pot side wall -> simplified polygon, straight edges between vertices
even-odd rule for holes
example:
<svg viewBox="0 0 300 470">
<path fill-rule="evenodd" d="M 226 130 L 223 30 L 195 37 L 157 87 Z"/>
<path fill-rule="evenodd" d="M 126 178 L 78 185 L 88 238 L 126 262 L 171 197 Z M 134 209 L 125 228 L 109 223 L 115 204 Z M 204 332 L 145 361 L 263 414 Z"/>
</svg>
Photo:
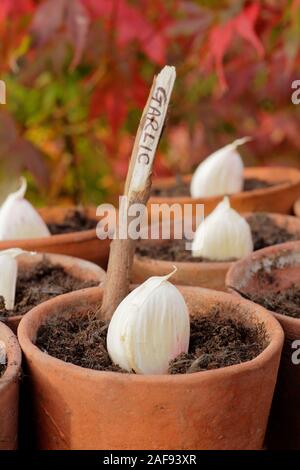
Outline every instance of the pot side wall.
<svg viewBox="0 0 300 470">
<path fill-rule="evenodd" d="M 261 321 L 265 323 L 271 339 L 270 345 L 260 356 L 246 363 L 213 371 L 185 375 L 143 376 L 92 371 L 59 361 L 44 354 L 32 344 L 39 326 L 45 319 L 55 315 L 75 314 L 100 303 L 101 297 L 97 288 L 62 296 L 44 304 L 33 310 L 23 319 L 19 327 L 18 334 L 26 359 L 30 381 L 30 390 L 34 407 L 37 445 L 39 449 L 225 449 L 258 449 L 262 448 L 276 377 L 283 337 L 279 324 L 267 314 L 265 310 L 244 301 L 245 322 Z M 212 291 L 183 287 L 181 290 L 192 313 L 208 311 L 216 302 L 239 303 L 234 297 Z"/>
</svg>

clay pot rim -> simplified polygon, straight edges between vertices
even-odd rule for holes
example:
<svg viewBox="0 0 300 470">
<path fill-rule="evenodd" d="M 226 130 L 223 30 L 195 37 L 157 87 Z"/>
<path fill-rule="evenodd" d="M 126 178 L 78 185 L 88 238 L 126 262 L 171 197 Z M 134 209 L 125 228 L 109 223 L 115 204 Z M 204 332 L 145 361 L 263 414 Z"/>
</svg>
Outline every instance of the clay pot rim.
<svg viewBox="0 0 300 470">
<path fill-rule="evenodd" d="M 92 267 L 95 268 L 99 268 L 99 275 L 102 270 L 105 278 L 105 272 L 103 268 L 90 261 L 72 256 L 60 254 L 52 253 L 41 252 L 37 252 L 35 256 L 37 263 L 44 257 L 50 258 L 54 264 L 64 264 L 63 261 L 74 261 L 75 264 L 79 260 L 81 265 L 85 265 L 86 268 Z M 10 322 L 20 322 L 23 317 L 29 312 L 24 313 L 26 314 L 20 315 L 15 315 L 7 317 L 4 317 L 4 320 L 1 320 L 0 323 L 5 323 L 6 318 L 8 318 Z M 18 257 L 19 259 L 26 258 L 30 257 L 30 255 L 25 253 Z M 80 290 L 85 290 L 84 288 Z M 101 280 L 99 283 L 100 284 Z"/>
<path fill-rule="evenodd" d="M 192 266 L 197 265 L 197 262 L 187 261 L 180 261 L 162 260 L 153 258 L 145 255 L 135 254 L 135 258 L 139 261 L 144 261 L 148 263 L 153 262 L 157 263 L 158 262 L 160 263 L 163 269 L 166 269 L 166 275 L 170 266 L 176 265 L 180 269 L 187 269 Z M 206 270 L 228 270 L 235 264 L 242 260 L 240 259 L 237 260 L 227 261 L 220 262 L 222 261 L 209 262 L 207 261 L 199 263 L 200 267 Z M 284 220 L 297 220 L 297 217 L 292 215 L 276 213 L 263 212 L 261 213 L 267 214 L 270 218 L 275 219 L 279 218 L 283 221 Z M 246 218 L 251 216 L 257 214 L 256 212 L 246 212 L 239 214 Z M 255 250 L 250 254 L 256 253 L 262 250 Z M 272 245 L 266 248 L 271 248 L 278 245 Z M 163 240 L 155 240 L 158 242 L 163 242 Z M 300 228 L 300 219 L 299 221 L 299 230 Z"/>
<path fill-rule="evenodd" d="M 300 198 L 298 198 L 294 203 L 293 207 L 293 211 L 296 217 L 300 217 Z"/>
<path fill-rule="evenodd" d="M 16 245 L 21 242 L 23 245 L 34 242 L 37 247 L 44 246 L 46 242 L 48 246 L 52 245 L 56 245 L 58 242 L 62 243 L 66 243 L 71 239 L 72 242 L 83 242 L 91 240 L 95 238 L 96 228 L 87 230 L 72 232 L 64 234 L 60 234 L 52 235 L 48 237 L 33 238 L 27 239 L 18 239 L 2 240 L 0 241 L 1 245 L 7 243 Z"/>
<path fill-rule="evenodd" d="M 247 264 L 253 261 L 258 260 L 269 257 L 269 254 L 271 254 L 273 259 L 277 257 L 277 252 L 274 253 L 274 247 L 276 247 L 276 251 L 281 250 L 279 251 L 284 252 L 287 254 L 293 252 L 295 244 L 299 244 L 299 252 L 300 250 L 300 240 L 297 240 L 271 246 L 254 252 L 248 256 L 238 261 L 232 265 L 226 275 L 225 282 L 226 287 L 228 292 L 232 293 L 240 298 L 244 299 L 244 297 L 237 291 L 233 285 L 235 274 L 235 269 L 239 267 Z M 270 309 L 266 309 L 281 323 L 299 328 L 300 318 L 296 318 L 286 315 L 277 312 Z M 261 305 L 254 302 L 251 302 L 257 305 Z"/>
<path fill-rule="evenodd" d="M 197 266 L 197 262 L 187 261 L 179 261 L 163 260 L 152 258 L 148 256 L 145 256 L 137 254 L 135 257 L 138 261 L 142 261 L 146 262 L 150 264 L 152 262 L 159 263 L 162 267 L 166 269 L 166 274 L 168 274 L 168 270 L 173 266 L 177 266 L 179 270 L 182 269 L 187 269 L 193 266 Z M 228 270 L 230 266 L 234 263 L 234 261 L 214 262 L 210 262 L 204 261 L 206 262 L 199 262 L 200 267 L 207 270 L 216 270 L 214 269 L 223 270 Z"/>
<path fill-rule="evenodd" d="M 7 364 L 6 369 L 4 373 L 0 379 L 0 394 L 3 387 L 9 382 L 13 381 L 18 377 L 21 366 L 22 359 L 22 355 L 21 351 L 20 346 L 16 337 L 9 327 L 2 322 L 0 322 L 0 331 L 4 333 L 5 339 L 3 339 L 6 346 L 7 358 Z"/>
<path fill-rule="evenodd" d="M 273 169 L 284 172 L 288 170 L 290 174 L 293 174 L 293 178 L 286 182 L 280 182 L 270 187 L 257 189 L 249 191 L 242 191 L 237 193 L 229 194 L 230 199 L 244 199 L 249 197 L 249 193 L 253 197 L 273 194 L 277 194 L 278 189 L 281 189 L 299 186 L 300 180 L 300 170 L 294 167 L 276 166 L 270 167 L 256 166 L 254 167 L 245 167 L 244 170 L 245 177 L 250 176 L 255 171 L 261 171 L 266 173 L 266 170 L 271 170 Z M 219 195 L 213 196 L 192 198 L 191 196 L 151 196 L 149 202 L 154 203 L 166 199 L 176 201 L 180 200 L 183 203 L 200 200 L 202 201 L 213 202 L 218 198 L 222 199 L 226 195 Z M 153 181 L 153 187 L 158 186 L 160 181 L 170 181 L 174 179 L 174 176 L 158 178 Z M 183 175 L 183 180 L 187 182 L 191 180 L 191 175 Z"/>
<path fill-rule="evenodd" d="M 73 297 L 73 302 L 78 298 L 94 293 L 99 287 L 95 287 L 65 294 L 49 300 L 32 309 L 22 319 L 19 325 L 17 335 L 22 349 L 26 349 L 26 355 L 31 361 L 35 356 L 40 361 L 47 363 L 49 360 L 51 365 L 64 370 L 64 373 L 70 373 L 82 379 L 86 375 L 99 379 L 102 376 L 108 379 L 124 382 L 130 381 L 135 383 L 144 382 L 155 383 L 158 385 L 162 383 L 172 383 L 179 380 L 189 384 L 199 382 L 199 379 L 205 381 L 224 377 L 224 374 L 234 376 L 238 374 L 253 370 L 266 364 L 278 348 L 278 344 L 283 344 L 284 334 L 280 325 L 266 309 L 247 300 L 243 299 L 243 304 L 249 308 L 257 319 L 263 323 L 268 323 L 268 332 L 270 336 L 270 342 L 264 350 L 257 356 L 253 359 L 242 363 L 213 370 L 203 371 L 190 374 L 158 375 L 144 375 L 87 369 L 80 366 L 57 359 L 40 350 L 33 342 L 27 331 L 31 320 L 37 326 L 44 322 L 37 321 L 42 307 L 43 311 L 43 318 L 54 316 L 56 312 L 60 310 L 61 305 L 67 303 L 69 299 Z M 227 293 L 196 287 L 184 286 L 182 290 L 189 291 L 199 290 L 205 295 L 213 294 L 221 303 L 224 298 L 231 304 L 240 305 L 241 299 Z M 177 287 L 181 290 L 180 286 Z"/>
<path fill-rule="evenodd" d="M 18 243 L 22 243 L 22 246 L 26 246 L 28 244 L 32 245 L 33 241 L 37 249 L 42 247 L 46 244 L 50 247 L 60 244 L 75 243 L 80 243 L 87 242 L 94 239 L 96 234 L 96 227 L 88 230 L 77 231 L 66 233 L 52 235 L 48 237 L 28 238 L 20 239 L 0 240 L 0 246 L 3 247 L 7 244 L 10 246 L 13 244 L 18 247 Z M 62 211 L 74 210 L 77 206 L 69 206 L 65 207 L 55 206 L 51 206 L 47 207 L 39 208 L 37 212 L 42 213 L 48 209 L 58 209 Z M 83 208 L 88 211 L 96 209 L 96 208 L 89 206 Z M 97 217 L 95 213 L 95 219 L 97 222 Z"/>
</svg>

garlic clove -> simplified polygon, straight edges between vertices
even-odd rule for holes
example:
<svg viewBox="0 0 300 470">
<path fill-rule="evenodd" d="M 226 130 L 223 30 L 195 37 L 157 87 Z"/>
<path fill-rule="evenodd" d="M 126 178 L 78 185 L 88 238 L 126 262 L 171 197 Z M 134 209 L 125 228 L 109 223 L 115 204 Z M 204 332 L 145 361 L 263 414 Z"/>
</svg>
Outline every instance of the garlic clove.
<svg viewBox="0 0 300 470">
<path fill-rule="evenodd" d="M 113 362 L 128 371 L 133 371 L 139 374 L 163 374 L 168 372 L 169 362 L 181 353 L 188 351 L 190 331 L 189 313 L 186 304 L 182 295 L 176 287 L 167 280 L 175 271 L 165 276 L 159 276 L 151 277 L 129 294 L 121 303 L 116 310 L 109 325 L 107 337 L 107 346 L 108 352 Z"/>
<path fill-rule="evenodd" d="M 16 258 L 21 254 L 25 253 L 32 254 L 36 254 L 33 252 L 27 252 L 21 249 L 17 248 L 14 248 L 0 251 L 0 296 L 2 296 L 4 300 L 5 308 L 8 310 L 14 310 L 17 278 L 18 270 L 18 266 Z"/>
<path fill-rule="evenodd" d="M 15 192 L 10 194 L 6 199 L 0 209 L 0 240 L 13 240 L 31 238 L 47 237 L 51 235 L 46 224 L 31 204 L 24 198 L 27 187 L 27 183 L 24 177 L 21 180 L 21 187 Z"/>
<path fill-rule="evenodd" d="M 251 137 L 243 137 L 245 138 L 238 139 L 213 153 L 202 162 L 200 164 L 195 171 L 192 177 L 190 188 L 191 196 L 195 198 L 200 197 L 205 197 L 232 194 L 241 191 L 243 187 L 243 172 L 244 166 L 240 155 L 237 150 L 237 147 L 251 140 Z"/>
<path fill-rule="evenodd" d="M 0 364 L 2 365 L 6 364 L 6 355 L 7 357 L 6 350 L 6 346 L 4 342 L 5 341 L 0 340 Z"/>
<path fill-rule="evenodd" d="M 253 244 L 251 230 L 249 224 L 240 214 L 230 207 L 230 202 L 228 197 L 224 197 L 223 201 L 219 203 L 215 209 L 199 226 L 196 231 L 194 239 L 192 243 L 192 256 L 199 257 L 214 261 L 223 261 L 237 259 L 244 257 L 253 251 Z"/>
</svg>

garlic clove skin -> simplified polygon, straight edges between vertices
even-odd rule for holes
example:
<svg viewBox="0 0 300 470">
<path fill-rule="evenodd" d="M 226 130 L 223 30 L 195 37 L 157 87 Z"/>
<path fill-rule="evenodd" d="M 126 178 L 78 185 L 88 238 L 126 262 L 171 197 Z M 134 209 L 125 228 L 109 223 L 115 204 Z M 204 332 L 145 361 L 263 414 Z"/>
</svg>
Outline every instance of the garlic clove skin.
<svg viewBox="0 0 300 470">
<path fill-rule="evenodd" d="M 0 295 L 3 297 L 6 310 L 14 310 L 17 278 L 18 271 L 17 256 L 24 253 L 35 254 L 34 252 L 27 252 L 21 249 L 17 248 L 14 248 L 0 251 Z"/>
<path fill-rule="evenodd" d="M 199 226 L 196 231 L 194 239 L 192 243 L 192 256 L 199 257 L 214 261 L 223 261 L 239 259 L 250 254 L 253 250 L 253 244 L 251 230 L 249 224 L 240 214 L 230 207 L 230 202 L 228 197 L 224 197 L 223 201 L 219 203 L 215 209 Z"/>
<path fill-rule="evenodd" d="M 168 275 L 151 277 L 129 294 L 121 303 L 116 310 L 109 325 L 107 337 L 107 346 L 108 352 L 113 362 L 129 372 L 133 371 L 139 374 L 163 374 L 167 373 L 170 361 L 183 352 L 187 352 L 189 347 L 190 327 L 188 308 L 182 295 L 176 287 L 167 280 L 175 271 Z"/>
<path fill-rule="evenodd" d="M 6 364 L 6 357 L 7 355 L 6 350 L 6 346 L 4 342 L 5 341 L 0 340 L 0 364 L 2 365 Z"/>
<path fill-rule="evenodd" d="M 237 147 L 251 140 L 251 137 L 245 137 L 237 140 L 216 151 L 206 158 L 196 169 L 192 177 L 190 188 L 191 196 L 194 198 L 216 196 L 236 193 L 241 191 L 243 187 L 243 175 L 244 165 L 240 155 L 237 150 Z"/>
<path fill-rule="evenodd" d="M 3 203 L 0 210 L 0 240 L 13 240 L 46 237 L 51 236 L 47 226 L 36 210 L 34 208 L 24 197 L 27 189 L 27 183 L 25 179 L 21 177 L 21 186 L 18 191 L 10 194 Z"/>
</svg>

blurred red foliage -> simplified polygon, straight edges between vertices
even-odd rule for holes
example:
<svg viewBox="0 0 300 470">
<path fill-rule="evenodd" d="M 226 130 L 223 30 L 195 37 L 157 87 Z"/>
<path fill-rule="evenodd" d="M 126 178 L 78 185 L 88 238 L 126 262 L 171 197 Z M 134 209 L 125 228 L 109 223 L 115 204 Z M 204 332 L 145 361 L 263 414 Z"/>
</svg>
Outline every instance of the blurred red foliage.
<svg viewBox="0 0 300 470">
<path fill-rule="evenodd" d="M 295 163 L 300 147 L 299 112 L 291 102 L 291 82 L 299 76 L 300 52 L 299 44 L 300 24 L 300 0 L 236 0 L 173 0 L 2 0 L 0 10 L 0 69 L 13 93 L 21 102 L 19 85 L 37 90 L 46 70 L 51 74 L 52 86 L 67 86 L 70 79 L 79 92 L 80 133 L 69 114 L 69 108 L 74 105 L 74 97 L 65 100 L 57 91 L 44 90 L 43 100 L 50 101 L 49 94 L 56 94 L 53 107 L 38 123 L 42 127 L 58 127 L 45 143 L 38 144 L 42 160 L 49 150 L 49 139 L 69 154 L 76 153 L 76 157 L 66 160 L 52 156 L 50 164 L 57 165 L 67 179 L 69 162 L 78 177 L 76 165 L 84 163 L 79 154 L 83 134 L 99 147 L 107 165 L 103 169 L 107 186 L 111 184 L 115 175 L 121 179 L 124 174 L 139 113 L 145 102 L 153 74 L 166 62 L 176 65 L 178 78 L 166 138 L 162 141 L 161 154 L 165 162 L 158 162 L 157 173 L 190 171 L 192 166 L 214 149 L 241 135 L 251 135 L 255 138 L 244 155 L 249 163 Z M 21 134 L 35 144 L 30 127 L 37 125 L 12 108 L 11 113 L 19 123 Z M 54 181 L 50 193 L 55 196 L 60 194 L 61 188 Z M 107 180 L 108 167 L 112 172 L 112 179 Z"/>
</svg>

